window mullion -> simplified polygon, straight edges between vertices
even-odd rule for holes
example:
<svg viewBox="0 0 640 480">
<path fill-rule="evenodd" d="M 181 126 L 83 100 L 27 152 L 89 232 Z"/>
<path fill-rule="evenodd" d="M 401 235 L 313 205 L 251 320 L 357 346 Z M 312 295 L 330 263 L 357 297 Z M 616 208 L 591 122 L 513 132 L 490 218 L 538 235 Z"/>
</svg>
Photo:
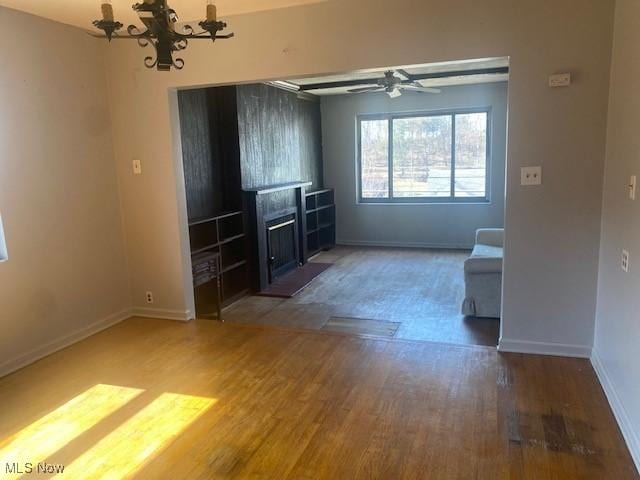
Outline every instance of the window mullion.
<svg viewBox="0 0 640 480">
<path fill-rule="evenodd" d="M 456 118 L 455 114 L 451 114 L 451 159 L 450 163 L 451 167 L 451 173 L 450 177 L 451 181 L 450 192 L 450 197 L 455 199 L 455 183 L 456 145 Z"/>
<path fill-rule="evenodd" d="M 388 120 L 388 192 L 389 200 L 393 198 L 393 142 L 393 117 L 389 117 Z"/>
</svg>

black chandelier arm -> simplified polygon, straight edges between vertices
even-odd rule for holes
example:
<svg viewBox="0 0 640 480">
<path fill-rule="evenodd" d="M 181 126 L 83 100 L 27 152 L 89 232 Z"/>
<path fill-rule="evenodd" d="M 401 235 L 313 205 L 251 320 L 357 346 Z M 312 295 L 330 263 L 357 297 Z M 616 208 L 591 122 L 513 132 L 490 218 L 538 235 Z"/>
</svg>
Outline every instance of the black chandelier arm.
<svg viewBox="0 0 640 480">
<path fill-rule="evenodd" d="M 127 27 L 127 32 L 129 37 L 135 38 L 146 37 L 152 37 L 152 34 L 148 29 L 142 30 L 137 26 L 132 24 Z M 122 38 L 127 38 L 127 36 L 123 36 Z"/>
<path fill-rule="evenodd" d="M 173 47 L 174 51 L 180 51 L 186 49 L 188 45 L 188 39 L 184 38 L 177 41 L 173 44 Z"/>
<path fill-rule="evenodd" d="M 181 35 L 191 35 L 195 34 L 195 31 L 193 27 L 189 24 L 184 24 L 182 27 L 182 31 L 185 33 L 176 32 L 176 34 Z"/>
<path fill-rule="evenodd" d="M 208 32 L 201 32 L 185 38 L 196 39 L 209 39 L 213 38 L 218 39 L 226 39 L 234 37 L 234 33 L 224 34 L 217 34 L 212 37 Z"/>
<path fill-rule="evenodd" d="M 149 56 L 148 56 L 144 58 L 144 64 L 147 68 L 151 69 L 155 67 L 157 64 L 157 55 L 156 58 Z"/>
<path fill-rule="evenodd" d="M 150 35 L 141 34 L 135 35 L 124 35 L 114 34 L 112 39 L 129 40 L 154 39 L 154 37 Z M 193 40 L 202 39 L 211 40 L 212 37 L 206 32 L 199 32 L 196 34 L 192 34 L 188 35 L 176 34 L 180 36 L 180 39 L 188 40 L 195 39 Z M 235 37 L 234 33 L 230 33 L 228 34 L 216 35 L 212 38 L 219 39 L 227 39 Z M 91 32 L 86 32 L 91 36 L 95 38 L 107 38 L 105 34 L 99 34 Z"/>
<path fill-rule="evenodd" d="M 178 70 L 182 70 L 184 66 L 185 61 L 181 58 L 175 58 L 173 61 L 173 67 Z"/>
</svg>

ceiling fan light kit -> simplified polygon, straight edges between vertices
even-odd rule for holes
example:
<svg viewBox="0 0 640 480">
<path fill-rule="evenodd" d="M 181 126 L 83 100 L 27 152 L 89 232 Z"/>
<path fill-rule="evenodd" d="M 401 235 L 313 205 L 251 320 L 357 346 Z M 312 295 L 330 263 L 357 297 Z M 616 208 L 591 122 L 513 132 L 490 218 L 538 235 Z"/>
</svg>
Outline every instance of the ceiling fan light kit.
<svg viewBox="0 0 640 480">
<path fill-rule="evenodd" d="M 104 32 L 104 35 L 94 35 L 108 40 L 117 39 L 135 39 L 141 47 L 153 46 L 157 55 L 144 57 L 144 65 L 149 68 L 156 68 L 160 71 L 168 71 L 172 68 L 182 69 L 184 65 L 183 59 L 174 57 L 174 53 L 184 50 L 188 45 L 189 40 L 204 39 L 210 39 L 213 43 L 217 39 L 227 39 L 233 37 L 234 33 L 224 34 L 218 34 L 228 26 L 217 19 L 217 11 L 214 0 L 207 0 L 206 11 L 206 19 L 198 23 L 201 30 L 197 31 L 193 26 L 186 24 L 181 27 L 181 31 L 176 31 L 176 25 L 178 18 L 176 11 L 169 7 L 166 0 L 147 0 L 134 4 L 132 8 L 136 12 L 146 29 L 142 30 L 135 25 L 130 25 L 127 29 L 127 35 L 121 35 L 117 32 L 123 28 L 123 24 L 115 20 L 113 8 L 110 0 L 101 0 L 102 19 L 94 21 L 93 25 Z"/>
</svg>

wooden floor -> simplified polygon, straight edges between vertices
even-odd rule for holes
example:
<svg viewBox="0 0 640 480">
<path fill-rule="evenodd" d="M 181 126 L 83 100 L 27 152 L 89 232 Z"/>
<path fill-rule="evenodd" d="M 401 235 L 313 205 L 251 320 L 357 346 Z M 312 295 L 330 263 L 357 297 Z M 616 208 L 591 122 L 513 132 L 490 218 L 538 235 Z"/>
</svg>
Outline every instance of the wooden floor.
<svg viewBox="0 0 640 480">
<path fill-rule="evenodd" d="M 197 321 L 189 323 L 144 319 L 131 319 L 0 380 L 0 461 L 41 462 L 66 466 L 62 479 L 104 478 L 185 479 L 331 479 L 638 479 L 637 474 L 591 367 L 587 360 L 500 354 L 493 348 L 367 338 L 316 331 L 304 332 Z"/>
<path fill-rule="evenodd" d="M 494 319 L 465 318 L 460 312 L 464 291 L 463 262 L 470 255 L 467 251 L 388 248 L 339 247 L 314 257 L 315 262 L 335 263 L 332 267 L 323 273 L 298 295 L 290 299 L 266 298 L 254 296 L 244 298 L 227 309 L 224 315 L 226 321 L 232 322 L 307 329 L 322 329 L 332 317 L 401 323 L 395 334 L 396 338 L 463 344 L 496 346 L 499 334 L 499 321 Z"/>
</svg>

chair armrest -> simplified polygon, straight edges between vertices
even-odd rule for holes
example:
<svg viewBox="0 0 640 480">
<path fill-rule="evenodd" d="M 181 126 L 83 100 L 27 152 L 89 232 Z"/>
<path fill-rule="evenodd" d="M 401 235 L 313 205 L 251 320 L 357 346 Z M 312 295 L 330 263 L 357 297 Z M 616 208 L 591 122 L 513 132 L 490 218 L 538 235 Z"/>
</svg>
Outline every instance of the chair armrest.
<svg viewBox="0 0 640 480">
<path fill-rule="evenodd" d="M 492 257 L 471 257 L 464 261 L 464 273 L 481 274 L 502 273 L 502 258 Z"/>
<path fill-rule="evenodd" d="M 504 229 L 500 228 L 494 229 L 478 229 L 476 232 L 476 244 L 481 244 L 494 246 L 499 247 L 503 247 L 504 239 Z"/>
</svg>

